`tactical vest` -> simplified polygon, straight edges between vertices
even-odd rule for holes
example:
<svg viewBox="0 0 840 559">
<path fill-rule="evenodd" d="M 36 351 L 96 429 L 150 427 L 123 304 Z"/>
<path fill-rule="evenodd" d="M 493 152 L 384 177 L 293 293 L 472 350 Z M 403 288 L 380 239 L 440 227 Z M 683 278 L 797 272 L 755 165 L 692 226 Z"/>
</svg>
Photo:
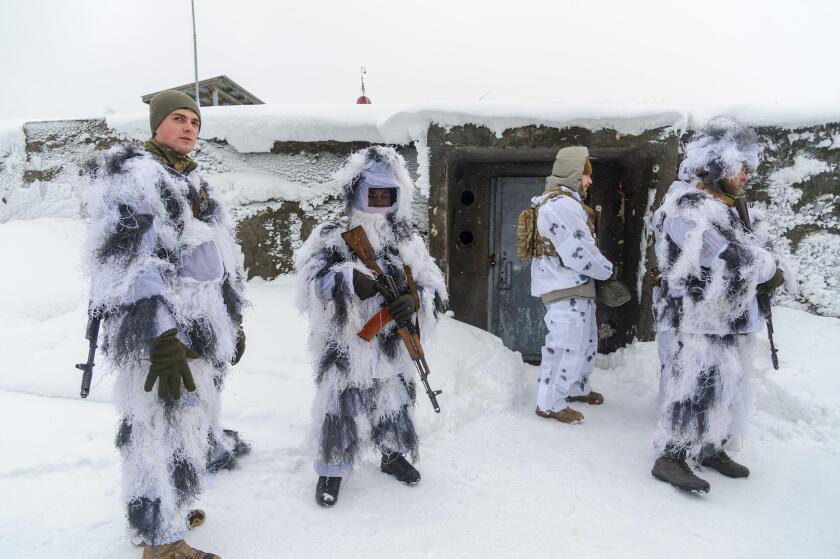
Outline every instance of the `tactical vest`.
<svg viewBox="0 0 840 559">
<path fill-rule="evenodd" d="M 582 207 L 587 213 L 587 224 L 591 233 L 595 234 L 596 227 L 594 210 L 584 204 L 571 193 L 561 189 L 551 189 L 548 194 L 540 203 L 531 205 L 520 212 L 517 222 L 517 232 L 516 241 L 518 258 L 525 260 L 546 256 L 559 256 L 551 240 L 541 236 L 538 231 L 537 224 L 538 213 L 542 206 L 557 196 L 562 195 L 572 199 Z"/>
</svg>

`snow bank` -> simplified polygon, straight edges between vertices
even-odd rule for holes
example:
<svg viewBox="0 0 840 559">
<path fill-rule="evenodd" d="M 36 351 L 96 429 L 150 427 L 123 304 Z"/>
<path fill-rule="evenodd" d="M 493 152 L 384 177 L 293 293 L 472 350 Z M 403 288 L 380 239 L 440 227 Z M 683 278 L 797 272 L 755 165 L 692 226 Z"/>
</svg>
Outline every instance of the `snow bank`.
<svg viewBox="0 0 840 559">
<path fill-rule="evenodd" d="M 32 184 L 11 189 L 4 197 L 6 201 L 0 205 L 0 223 L 15 220 L 24 220 L 44 218 L 78 218 L 81 213 L 82 204 L 80 188 L 76 184 L 61 182 L 38 182 Z"/>
<path fill-rule="evenodd" d="M 84 336 L 87 299 L 87 282 L 81 271 L 81 248 L 85 234 L 85 225 L 79 221 L 43 218 L 35 220 L 21 220 L 0 224 L 0 251 L 6 264 L 0 277 L 0 362 L 4 365 L 0 377 L 0 389 L 29 392 L 45 396 L 71 396 L 78 393 L 79 378 L 72 365 L 83 360 L 85 349 L 79 345 Z M 96 397 L 107 399 L 108 392 L 101 392 Z"/>
<path fill-rule="evenodd" d="M 0 236 L 0 251 L 6 263 L 25 263 L 26 265 L 7 265 L 0 277 L 0 306 L 4 320 L 13 321 L 32 320 L 43 321 L 74 310 L 85 296 L 87 283 L 81 272 L 81 246 L 85 233 L 85 224 L 79 221 L 43 218 L 36 220 L 22 220 L 3 224 Z"/>
<path fill-rule="evenodd" d="M 18 119 L 2 119 L 0 122 L 0 156 L 8 153 L 13 148 L 23 146 L 25 140 L 23 130 L 24 120 Z"/>
<path fill-rule="evenodd" d="M 23 122 L 19 120 L 0 120 L 0 223 L 8 219 L 7 215 L 13 205 L 10 200 L 21 183 L 26 159 L 25 150 L 25 136 L 23 130 Z"/>
</svg>

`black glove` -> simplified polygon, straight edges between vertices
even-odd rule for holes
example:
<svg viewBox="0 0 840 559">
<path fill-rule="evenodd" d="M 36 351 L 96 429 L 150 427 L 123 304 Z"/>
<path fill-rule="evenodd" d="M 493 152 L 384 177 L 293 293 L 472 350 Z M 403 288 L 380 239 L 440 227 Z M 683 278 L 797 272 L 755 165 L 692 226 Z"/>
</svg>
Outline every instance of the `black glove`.
<svg viewBox="0 0 840 559">
<path fill-rule="evenodd" d="M 757 286 L 757 291 L 760 293 L 764 293 L 771 294 L 779 287 L 783 284 L 785 280 L 783 273 L 778 267 L 773 277 L 769 280 Z"/>
<path fill-rule="evenodd" d="M 415 311 L 415 307 L 413 297 L 409 294 L 404 294 L 392 301 L 388 307 L 391 315 L 397 324 L 403 324 L 411 319 L 411 315 Z"/>
<path fill-rule="evenodd" d="M 175 329 L 170 329 L 160 335 L 155 341 L 150 354 L 151 363 L 144 387 L 145 392 L 151 392 L 155 382 L 158 382 L 158 394 L 161 399 L 180 400 L 182 380 L 187 390 L 191 392 L 195 390 L 196 386 L 187 362 L 187 358 L 198 358 L 199 354 L 187 347 L 177 338 Z"/>
<path fill-rule="evenodd" d="M 246 337 L 244 332 L 244 328 L 240 324 L 239 328 L 235 348 L 235 353 L 231 361 L 231 365 L 236 365 L 241 359 L 244 353 L 246 345 Z"/>
<path fill-rule="evenodd" d="M 353 283 L 354 291 L 360 299 L 365 300 L 371 297 L 377 293 L 377 285 L 376 281 L 363 274 L 354 268 L 353 273 Z"/>
</svg>

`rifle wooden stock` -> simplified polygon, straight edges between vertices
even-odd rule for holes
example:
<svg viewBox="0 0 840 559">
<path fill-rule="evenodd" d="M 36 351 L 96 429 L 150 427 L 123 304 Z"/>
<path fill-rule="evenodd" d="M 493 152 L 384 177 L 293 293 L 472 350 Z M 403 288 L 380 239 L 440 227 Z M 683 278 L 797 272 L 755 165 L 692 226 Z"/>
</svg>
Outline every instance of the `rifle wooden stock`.
<svg viewBox="0 0 840 559">
<path fill-rule="evenodd" d="M 407 280 L 409 289 L 412 296 L 415 304 L 415 308 L 419 311 L 420 307 L 420 301 L 419 296 L 416 285 L 410 266 L 405 265 L 403 269 Z"/>
<path fill-rule="evenodd" d="M 398 332 L 406 347 L 412 360 L 418 360 L 425 355 L 422 345 L 421 345 L 419 336 L 416 331 L 410 330 L 408 326 L 403 326 L 398 329 Z"/>
<path fill-rule="evenodd" d="M 358 226 L 341 234 L 346 244 L 357 257 L 374 275 L 375 279 L 384 274 L 376 261 L 375 255 L 368 238 L 362 226 Z"/>
</svg>

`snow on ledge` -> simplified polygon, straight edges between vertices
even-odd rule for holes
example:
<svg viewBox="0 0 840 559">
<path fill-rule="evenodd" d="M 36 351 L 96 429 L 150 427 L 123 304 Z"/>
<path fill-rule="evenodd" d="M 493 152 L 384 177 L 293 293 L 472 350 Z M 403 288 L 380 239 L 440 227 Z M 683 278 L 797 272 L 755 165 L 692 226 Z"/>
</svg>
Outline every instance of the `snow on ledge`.
<svg viewBox="0 0 840 559">
<path fill-rule="evenodd" d="M 355 141 L 404 145 L 416 140 L 423 140 L 431 123 L 447 127 L 471 124 L 485 126 L 499 136 L 507 129 L 531 125 L 559 127 L 578 126 L 593 130 L 613 129 L 622 134 L 638 134 L 646 130 L 664 127 L 685 128 L 686 116 L 682 111 L 653 108 L 635 108 L 512 103 L 478 102 L 440 102 L 414 105 L 259 105 L 228 107 L 207 107 L 202 109 L 203 123 L 200 138 L 225 140 L 240 152 L 269 152 L 275 141 Z M 106 118 L 108 126 L 132 139 L 143 140 L 149 138 L 148 115 L 143 113 L 112 115 Z"/>
<path fill-rule="evenodd" d="M 486 127 L 499 136 L 508 129 L 531 125 L 542 125 L 560 128 L 577 126 L 593 130 L 610 129 L 622 134 L 639 134 L 647 130 L 670 126 L 678 133 L 685 130 L 702 128 L 709 119 L 720 114 L 726 114 L 752 126 L 774 125 L 793 128 L 840 121 L 840 105 L 801 108 L 776 106 L 762 107 L 711 107 L 688 110 L 669 107 L 629 107 L 617 105 L 570 105 L 561 103 L 473 102 L 435 102 L 407 105 L 265 105 L 208 107 L 202 108 L 203 124 L 200 138 L 225 140 L 241 153 L 270 151 L 276 141 L 355 141 L 406 145 L 412 141 L 423 140 L 431 124 L 449 127 L 471 124 Z M 149 138 L 148 113 L 110 115 L 106 117 L 108 126 L 132 139 L 143 140 Z"/>
</svg>

